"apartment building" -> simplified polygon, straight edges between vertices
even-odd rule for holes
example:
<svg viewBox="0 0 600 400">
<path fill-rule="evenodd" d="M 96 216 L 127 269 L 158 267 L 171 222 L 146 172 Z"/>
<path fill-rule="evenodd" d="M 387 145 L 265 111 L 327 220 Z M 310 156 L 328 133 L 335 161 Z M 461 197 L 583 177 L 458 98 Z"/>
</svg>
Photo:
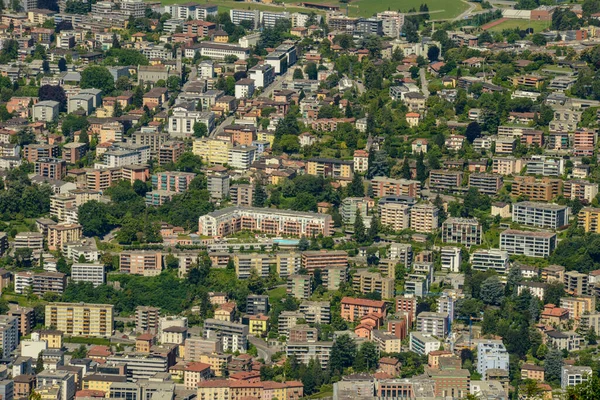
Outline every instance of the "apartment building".
<svg viewBox="0 0 600 400">
<path fill-rule="evenodd" d="M 528 201 L 513 203 L 512 214 L 512 221 L 522 225 L 544 228 L 557 229 L 566 225 L 568 226 L 570 214 L 569 207 L 555 204 L 547 204 Z"/>
<path fill-rule="evenodd" d="M 542 232 L 524 231 L 508 229 L 500 233 L 500 250 L 506 250 L 509 254 L 524 255 L 534 257 L 546 257 L 550 255 L 556 247 L 556 234 L 551 232 Z"/>
<path fill-rule="evenodd" d="M 208 164 L 218 164 L 220 165 L 227 164 L 229 160 L 229 151 L 233 146 L 232 142 L 227 140 L 212 138 L 202 138 L 194 140 L 192 150 L 193 154 L 199 156 Z"/>
<path fill-rule="evenodd" d="M 162 270 L 162 253 L 160 252 L 148 250 L 141 250 L 139 251 L 123 251 L 120 255 L 120 262 L 119 264 L 121 273 L 148 276 L 155 276 L 160 274 Z"/>
<path fill-rule="evenodd" d="M 473 173 L 469 175 L 469 182 L 468 184 L 469 188 L 473 187 L 478 189 L 479 193 L 494 195 L 502 188 L 503 184 L 503 179 L 502 175 L 495 174 L 477 173 Z"/>
<path fill-rule="evenodd" d="M 561 158 L 551 158 L 544 156 L 539 155 L 535 155 L 530 158 L 524 160 L 526 168 L 526 173 L 534 175 L 551 176 L 555 176 L 560 177 L 564 172 L 564 160 Z"/>
<path fill-rule="evenodd" d="M 589 293 L 589 277 L 587 274 L 581 273 L 577 271 L 569 271 L 564 273 L 564 286 L 565 292 L 575 296 L 588 295 Z"/>
<path fill-rule="evenodd" d="M 247 297 L 246 302 L 246 314 L 251 315 L 260 315 L 258 314 L 267 315 L 269 312 L 269 297 L 266 295 L 256 295 L 252 294 Z"/>
<path fill-rule="evenodd" d="M 318 158 L 308 159 L 306 166 L 306 173 L 310 175 L 343 180 L 352 180 L 353 172 L 354 165 L 353 161 L 346 161 L 334 159 Z"/>
<path fill-rule="evenodd" d="M 477 348 L 477 371 L 482 377 L 486 377 L 488 369 L 502 369 L 509 370 L 509 354 L 501 340 L 489 340 L 478 343 Z"/>
<path fill-rule="evenodd" d="M 456 189 L 462 185 L 463 175 L 462 171 L 440 170 L 431 170 L 429 178 L 429 186 L 431 190 L 443 190 L 451 191 Z"/>
<path fill-rule="evenodd" d="M 257 254 L 259 253 L 246 254 L 236 253 L 233 258 L 235 267 L 236 275 L 239 279 L 248 279 L 254 271 L 259 276 L 264 278 L 268 277 L 272 261 L 270 256 L 266 254 Z"/>
<path fill-rule="evenodd" d="M 74 282 L 87 282 L 92 283 L 93 286 L 96 287 L 105 283 L 105 268 L 103 264 L 74 263 L 71 268 L 71 280 Z"/>
<path fill-rule="evenodd" d="M 425 203 L 421 203 L 412 207 L 410 211 L 410 226 L 412 230 L 421 233 L 431 233 L 438 228 L 438 216 L 439 210 L 431 204 Z"/>
<path fill-rule="evenodd" d="M 29 248 L 34 251 L 43 249 L 43 243 L 44 237 L 42 233 L 34 232 L 20 232 L 15 236 L 14 241 L 14 249 L 25 248 Z"/>
<path fill-rule="evenodd" d="M 323 369 L 328 367 L 330 355 L 334 342 L 332 341 L 318 341 L 313 343 L 307 342 L 287 342 L 285 348 L 287 358 L 288 357 L 295 356 L 300 363 L 307 364 L 312 359 L 317 359 Z"/>
<path fill-rule="evenodd" d="M 17 306 L 17 307 L 12 309 L 8 311 L 7 315 L 17 318 L 19 332 L 21 336 L 25 336 L 30 335 L 32 331 L 35 323 L 34 318 L 34 309 L 30 308 Z"/>
<path fill-rule="evenodd" d="M 113 305 L 103 304 L 69 303 L 50 303 L 45 306 L 45 325 L 54 327 L 59 330 L 68 335 L 90 336 L 103 337 L 111 337 L 113 328 Z"/>
<path fill-rule="evenodd" d="M 446 243 L 459 243 L 468 247 L 481 244 L 482 236 L 482 227 L 476 218 L 458 218 L 450 217 L 442 225 L 442 240 Z"/>
<path fill-rule="evenodd" d="M 40 158 L 59 158 L 59 145 L 41 144 L 29 144 L 24 146 L 23 147 L 23 158 L 27 159 L 28 162 L 32 163 L 36 162 Z"/>
<path fill-rule="evenodd" d="M 348 252 L 340 250 L 339 251 L 329 250 L 322 250 L 320 251 L 308 251 L 302 252 L 302 267 L 312 273 L 313 273 L 315 269 L 323 269 L 333 267 L 347 268 L 348 264 Z"/>
<path fill-rule="evenodd" d="M 410 351 L 414 352 L 422 356 L 426 356 L 431 352 L 439 350 L 441 346 L 440 340 L 436 338 L 429 334 L 425 334 L 418 332 L 414 331 L 410 333 L 409 347 Z"/>
<path fill-rule="evenodd" d="M 406 267 L 408 267 L 412 264 L 413 254 L 412 246 L 410 244 L 402 243 L 392 243 L 389 248 L 388 257 L 392 260 L 396 261 Z"/>
<path fill-rule="evenodd" d="M 305 300 L 300 304 L 299 311 L 301 313 L 305 316 L 305 319 L 308 324 L 329 324 L 331 319 L 331 304 L 327 301 L 311 301 Z"/>
<path fill-rule="evenodd" d="M 442 247 L 440 252 L 441 264 L 441 268 L 450 272 L 460 272 L 460 268 L 462 261 L 461 249 L 457 247 Z"/>
<path fill-rule="evenodd" d="M 354 290 L 364 294 L 376 292 L 381 294 L 381 298 L 386 299 L 390 299 L 394 297 L 395 287 L 395 281 L 393 277 L 384 277 L 379 273 L 362 270 L 357 272 L 353 276 L 353 286 Z"/>
<path fill-rule="evenodd" d="M 55 194 L 50 197 L 50 215 L 56 217 L 60 221 L 66 221 L 68 214 L 68 210 L 74 208 L 76 204 L 76 200 L 75 196 L 66 194 Z"/>
<path fill-rule="evenodd" d="M 290 330 L 297 325 L 298 321 L 303 320 L 305 316 L 301 312 L 295 311 L 283 311 L 279 314 L 278 323 L 278 333 L 285 336 L 289 338 Z"/>
<path fill-rule="evenodd" d="M 348 281 L 348 266 L 327 266 L 322 271 L 323 286 L 328 290 L 334 291 L 339 289 L 341 284 Z"/>
<path fill-rule="evenodd" d="M 591 203 L 593 199 L 597 196 L 598 192 L 598 184 L 587 181 L 581 180 L 571 180 L 567 181 L 564 181 L 563 188 L 563 197 L 573 200 L 577 198 L 584 203 Z"/>
<path fill-rule="evenodd" d="M 167 171 L 154 174 L 151 179 L 153 190 L 166 190 L 177 193 L 182 193 L 188 190 L 191 181 L 195 178 L 196 174 L 176 171 Z"/>
<path fill-rule="evenodd" d="M 359 212 L 363 219 L 363 221 L 370 221 L 370 216 L 369 218 L 368 213 L 374 206 L 374 201 L 367 197 L 346 197 L 342 202 L 340 209 L 340 213 L 342 217 L 342 222 L 345 226 L 347 230 L 353 230 L 353 226 L 355 222 L 356 218 L 357 212 Z"/>
<path fill-rule="evenodd" d="M 558 179 L 543 178 L 539 180 L 531 176 L 516 176 L 512 184 L 511 195 L 515 197 L 522 196 L 526 196 L 531 201 L 537 201 L 550 202 L 561 193 L 562 180 Z"/>
<path fill-rule="evenodd" d="M 333 225 L 331 215 L 283 210 L 275 210 L 266 208 L 244 207 L 235 206 L 215 211 L 200 217 L 199 222 L 199 233 L 206 236 L 221 237 L 229 235 L 242 230 L 258 231 L 274 235 L 305 236 L 310 237 L 321 234 L 325 236 L 330 235 Z"/>
<path fill-rule="evenodd" d="M 210 318 L 205 320 L 204 326 L 203 337 L 211 339 L 212 338 L 216 338 L 221 340 L 224 352 L 229 350 L 233 352 L 238 351 L 245 354 L 247 347 L 248 327 L 249 326 L 233 322 L 223 321 Z"/>
<path fill-rule="evenodd" d="M 48 250 L 62 250 L 64 244 L 68 242 L 72 242 L 81 239 L 82 235 L 82 226 L 78 224 L 61 223 L 59 224 L 49 225 L 48 228 L 47 238 Z"/>
<path fill-rule="evenodd" d="M 147 332 L 156 333 L 159 327 L 160 309 L 158 308 L 146 306 L 138 306 L 135 313 L 136 329 L 137 332 Z"/>
<path fill-rule="evenodd" d="M 2 358 L 6 359 L 10 357 L 11 353 L 16 350 L 19 344 L 19 331 L 18 324 L 19 326 L 18 318 L 14 316 L 0 315 L 0 347 L 2 350 Z"/>
<path fill-rule="evenodd" d="M 495 157 L 493 159 L 492 170 L 494 174 L 507 175 L 519 174 L 521 171 L 524 165 L 521 159 L 517 159 L 513 157 Z"/>
<path fill-rule="evenodd" d="M 301 253 L 291 252 L 287 253 L 283 253 L 277 252 L 275 259 L 278 274 L 282 279 L 290 275 L 295 274 L 299 271 L 302 266 L 302 257 Z"/>
<path fill-rule="evenodd" d="M 373 197 L 380 198 L 386 196 L 407 196 L 419 199 L 421 190 L 421 183 L 415 180 L 397 179 L 388 178 L 388 177 L 379 176 L 373 178 L 371 181 L 371 186 L 373 189 Z"/>
<path fill-rule="evenodd" d="M 35 162 L 34 169 L 35 175 L 36 175 L 53 180 L 61 180 L 65 177 L 67 170 L 67 166 L 66 161 L 55 158 L 40 158 Z"/>
<path fill-rule="evenodd" d="M 495 249 L 483 249 L 474 251 L 471 257 L 471 266 L 473 270 L 483 271 L 494 270 L 501 274 L 507 274 L 510 267 L 509 256 L 507 251 Z"/>
<path fill-rule="evenodd" d="M 295 298 L 303 300 L 307 299 L 311 296 L 312 292 L 312 280 L 310 275 L 301 275 L 295 274 L 288 276 L 287 282 L 287 294 Z"/>
<path fill-rule="evenodd" d="M 31 286 L 33 294 L 37 295 L 41 297 L 47 292 L 51 292 L 59 294 L 63 293 L 67 285 L 67 278 L 65 274 L 58 272 L 41 272 L 32 274 L 32 286 Z"/>
<path fill-rule="evenodd" d="M 594 151 L 597 141 L 597 134 L 596 130 L 582 128 L 574 131 L 573 138 L 573 151 L 575 156 L 593 156 Z"/>
<path fill-rule="evenodd" d="M 580 384 L 588 380 L 592 375 L 592 369 L 587 366 L 579 366 L 565 365 L 561 367 L 561 388 L 564 389 L 571 386 L 575 386 Z"/>
<path fill-rule="evenodd" d="M 378 314 L 385 317 L 386 313 L 385 302 L 373 300 L 344 297 L 341 301 L 341 318 L 351 322 L 360 320 L 360 318 L 371 313 Z"/>
<path fill-rule="evenodd" d="M 560 300 L 560 307 L 568 310 L 569 314 L 569 318 L 579 321 L 584 314 L 588 314 L 595 313 L 596 307 L 596 297 L 588 295 L 584 295 L 576 297 L 562 297 Z"/>
<path fill-rule="evenodd" d="M 407 204 L 391 203 L 387 203 L 379 206 L 380 217 L 380 221 L 382 225 L 387 226 L 395 231 L 400 231 L 409 228 L 410 222 L 410 208 Z"/>
<path fill-rule="evenodd" d="M 417 331 L 423 334 L 428 334 L 434 336 L 438 338 L 444 338 L 448 334 L 449 324 L 449 318 L 448 313 L 434 312 L 421 312 L 417 317 Z"/>
<path fill-rule="evenodd" d="M 193 136 L 195 123 L 200 123 L 205 125 L 209 133 L 214 129 L 215 121 L 215 113 L 208 111 L 190 111 L 183 107 L 173 107 L 173 113 L 169 118 L 168 125 L 167 123 L 168 133 L 175 138 L 188 138 Z"/>
<path fill-rule="evenodd" d="M 253 185 L 249 184 L 237 184 L 229 186 L 229 196 L 232 204 L 238 206 L 251 206 L 253 201 L 253 195 L 254 189 Z"/>
<path fill-rule="evenodd" d="M 579 227 L 583 228 L 586 233 L 592 232 L 593 233 L 600 233 L 600 208 L 594 208 L 588 207 L 580 210 L 578 217 L 578 223 Z"/>
</svg>

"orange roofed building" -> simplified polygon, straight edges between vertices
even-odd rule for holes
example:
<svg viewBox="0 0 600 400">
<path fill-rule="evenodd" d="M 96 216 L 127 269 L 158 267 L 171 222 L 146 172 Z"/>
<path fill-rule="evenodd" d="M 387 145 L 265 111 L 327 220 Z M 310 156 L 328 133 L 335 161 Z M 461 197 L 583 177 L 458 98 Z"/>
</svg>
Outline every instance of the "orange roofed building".
<svg viewBox="0 0 600 400">
<path fill-rule="evenodd" d="M 356 321 L 369 314 L 379 314 L 383 319 L 386 315 L 385 301 L 381 301 L 346 297 L 345 297 L 341 301 L 341 317 L 345 320 L 353 322 Z"/>
<path fill-rule="evenodd" d="M 212 399 L 240 399 L 244 398 L 271 399 L 300 400 L 303 396 L 303 384 L 298 381 L 290 381 L 283 383 L 271 381 L 255 382 L 249 382 L 229 380 L 210 380 L 198 383 L 197 399 L 201 400 Z"/>
<path fill-rule="evenodd" d="M 543 324 L 551 325 L 555 327 L 563 327 L 568 322 L 569 318 L 569 312 L 567 309 L 555 306 L 554 304 L 546 304 L 541 314 L 540 323 Z"/>
</svg>

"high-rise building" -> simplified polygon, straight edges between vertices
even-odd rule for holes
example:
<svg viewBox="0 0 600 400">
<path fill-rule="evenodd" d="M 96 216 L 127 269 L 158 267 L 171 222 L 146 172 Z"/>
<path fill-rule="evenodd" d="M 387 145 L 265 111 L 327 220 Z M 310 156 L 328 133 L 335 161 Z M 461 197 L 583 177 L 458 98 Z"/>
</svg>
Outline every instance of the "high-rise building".
<svg viewBox="0 0 600 400">
<path fill-rule="evenodd" d="M 69 303 L 50 303 L 45 306 L 45 325 L 61 331 L 68 335 L 94 336 L 101 337 L 111 337 L 113 328 L 113 305 L 103 304 Z"/>
</svg>

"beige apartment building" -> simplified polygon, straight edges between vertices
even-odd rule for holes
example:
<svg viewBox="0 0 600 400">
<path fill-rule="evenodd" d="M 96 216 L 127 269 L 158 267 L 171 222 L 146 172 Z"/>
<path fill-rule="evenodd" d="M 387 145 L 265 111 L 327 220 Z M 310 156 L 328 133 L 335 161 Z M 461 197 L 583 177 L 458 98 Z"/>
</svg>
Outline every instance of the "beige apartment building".
<svg viewBox="0 0 600 400">
<path fill-rule="evenodd" d="M 366 271 L 365 270 L 357 272 L 353 276 L 353 287 L 355 291 L 358 291 L 364 294 L 375 292 L 380 293 L 382 299 L 389 299 L 394 297 L 395 281 L 393 277 L 384 277 L 379 273 Z"/>
<path fill-rule="evenodd" d="M 410 222 L 410 208 L 407 204 L 392 203 L 388 203 L 379 206 L 380 216 L 380 220 L 381 224 L 389 227 L 395 231 L 400 231 L 409 228 Z"/>
<path fill-rule="evenodd" d="M 593 208 L 590 207 L 581 209 L 578 215 L 578 225 L 583 228 L 586 233 L 590 232 L 595 233 L 600 233 L 600 208 Z"/>
<path fill-rule="evenodd" d="M 411 208 L 410 219 L 410 225 L 411 229 L 417 232 L 424 233 L 431 233 L 438 228 L 438 216 L 439 210 L 431 204 L 423 203 L 415 205 Z"/>
<path fill-rule="evenodd" d="M 162 270 L 162 253 L 155 251 L 125 251 L 120 254 L 120 272 L 122 273 L 149 276 L 155 276 L 160 274 Z"/>
<path fill-rule="evenodd" d="M 493 159 L 493 164 L 492 168 L 494 174 L 507 175 L 519 174 L 524 166 L 524 162 L 520 159 L 509 157 L 498 157 Z"/>
<path fill-rule="evenodd" d="M 113 305 L 105 304 L 65 303 L 50 303 L 45 306 L 45 325 L 63 332 L 67 335 L 85 336 L 108 337 L 112 336 L 113 324 Z"/>
<path fill-rule="evenodd" d="M 224 164 L 228 163 L 229 151 L 233 146 L 229 140 L 206 138 L 195 139 L 193 143 L 192 153 L 200 157 L 209 164 Z"/>
<path fill-rule="evenodd" d="M 60 224 L 52 225 L 48 226 L 48 232 L 47 236 L 48 248 L 50 250 L 62 250 L 62 247 L 65 243 L 78 240 L 82 237 L 82 226 L 78 224 L 72 224 L 62 223 Z"/>
<path fill-rule="evenodd" d="M 560 194 L 562 185 L 562 180 L 559 179 L 543 178 L 539 180 L 532 176 L 518 176 L 514 178 L 511 191 L 512 196 L 517 197 L 521 195 L 526 196 L 531 201 L 538 201 L 549 202 L 551 201 Z"/>
<path fill-rule="evenodd" d="M 302 267 L 312 273 L 316 269 L 322 269 L 330 267 L 340 267 L 347 268 L 348 264 L 348 255 L 346 251 L 328 251 L 323 250 L 319 251 L 307 251 L 302 253 Z"/>
</svg>

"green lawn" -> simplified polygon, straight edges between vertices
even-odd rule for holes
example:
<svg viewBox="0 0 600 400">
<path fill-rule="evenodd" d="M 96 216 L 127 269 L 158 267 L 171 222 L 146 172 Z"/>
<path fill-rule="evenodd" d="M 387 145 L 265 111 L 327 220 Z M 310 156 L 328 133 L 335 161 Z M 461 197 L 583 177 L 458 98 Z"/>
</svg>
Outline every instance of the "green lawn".
<svg viewBox="0 0 600 400">
<path fill-rule="evenodd" d="M 278 287 L 267 292 L 267 293 L 269 297 L 269 303 L 272 304 L 278 304 L 286 295 L 286 288 L 287 287 L 283 286 L 282 287 Z"/>
<path fill-rule="evenodd" d="M 490 32 L 501 32 L 506 29 L 513 29 L 517 28 L 522 30 L 532 28 L 535 33 L 540 32 L 550 27 L 550 21 L 537 21 L 519 20 L 516 19 L 512 20 L 508 20 L 498 25 L 493 27 L 488 30 Z"/>
<path fill-rule="evenodd" d="M 349 16 L 356 17 L 360 16 L 364 17 L 368 17 L 379 12 L 387 10 L 398 10 L 406 12 L 412 8 L 418 9 L 421 4 L 427 4 L 430 11 L 442 11 L 430 14 L 432 19 L 441 19 L 452 18 L 457 16 L 469 7 L 460 0 L 405 0 L 401 1 L 395 0 L 382 0 L 378 1 L 368 0 L 355 0 L 348 3 L 348 10 Z M 233 8 L 246 9 L 253 9 L 269 11 L 308 12 L 313 11 L 324 15 L 324 11 L 306 8 L 299 6 L 302 1 L 290 2 L 285 2 L 286 6 L 268 5 L 257 3 L 249 3 L 231 0 L 219 0 L 217 3 L 219 7 L 219 11 L 228 11 Z M 310 0 L 310 2 L 337 5 L 344 10 L 347 5 L 335 0 Z M 186 2 L 189 0 L 161 0 L 162 4 L 173 4 Z"/>
</svg>

